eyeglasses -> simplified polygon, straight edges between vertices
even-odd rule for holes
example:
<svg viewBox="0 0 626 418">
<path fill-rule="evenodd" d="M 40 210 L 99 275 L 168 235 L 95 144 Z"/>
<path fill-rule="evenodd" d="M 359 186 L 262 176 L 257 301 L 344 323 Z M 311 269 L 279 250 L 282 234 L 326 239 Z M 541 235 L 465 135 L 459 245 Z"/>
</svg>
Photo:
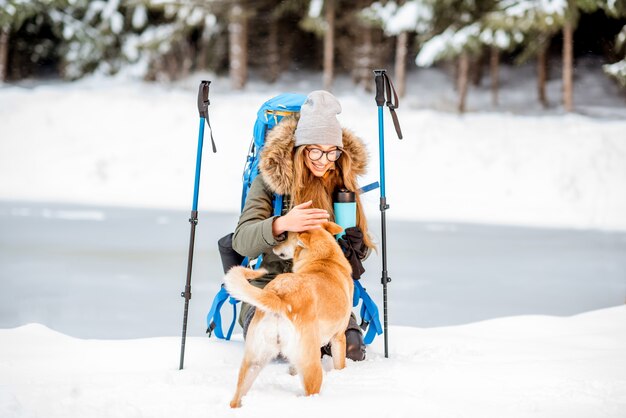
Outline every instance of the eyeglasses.
<svg viewBox="0 0 626 418">
<path fill-rule="evenodd" d="M 308 158 L 312 161 L 317 161 L 321 159 L 323 155 L 326 155 L 327 160 L 330 162 L 335 162 L 339 159 L 342 154 L 342 150 L 337 148 L 328 151 L 324 151 L 318 148 L 305 148 L 308 154 Z"/>
</svg>

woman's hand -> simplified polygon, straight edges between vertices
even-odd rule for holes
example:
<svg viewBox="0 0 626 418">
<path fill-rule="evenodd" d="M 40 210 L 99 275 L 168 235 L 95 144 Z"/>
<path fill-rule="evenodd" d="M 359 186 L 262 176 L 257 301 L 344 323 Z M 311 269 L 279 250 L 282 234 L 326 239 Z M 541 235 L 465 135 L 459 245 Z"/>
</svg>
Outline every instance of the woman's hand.
<svg viewBox="0 0 626 418">
<path fill-rule="evenodd" d="M 311 208 L 312 200 L 295 206 L 285 215 L 279 217 L 273 222 L 272 231 L 275 237 L 287 231 L 296 232 L 300 232 L 308 230 L 320 228 L 320 225 L 329 220 L 329 214 L 325 209 Z"/>
</svg>

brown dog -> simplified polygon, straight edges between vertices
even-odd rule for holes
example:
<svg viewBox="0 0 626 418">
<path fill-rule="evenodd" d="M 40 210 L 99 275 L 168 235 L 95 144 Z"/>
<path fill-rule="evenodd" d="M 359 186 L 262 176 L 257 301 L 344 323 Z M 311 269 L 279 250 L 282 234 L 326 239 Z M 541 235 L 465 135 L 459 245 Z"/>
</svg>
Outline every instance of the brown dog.
<svg viewBox="0 0 626 418">
<path fill-rule="evenodd" d="M 236 392 L 230 404 L 232 408 L 241 407 L 241 399 L 247 392 L 263 367 L 280 353 L 289 360 L 292 367 L 300 374 L 307 396 L 319 393 L 323 376 L 320 358 L 320 347 L 330 342 L 334 368 L 341 369 L 345 367 L 345 333 L 351 312 L 353 289 L 350 265 L 333 236 L 343 229 L 335 223 L 327 222 L 319 229 L 298 233 L 290 233 L 286 242 L 274 248 L 274 253 L 285 259 L 294 258 L 293 272 L 279 275 L 262 289 L 252 286 L 248 281 L 266 274 L 264 270 L 253 270 L 241 267 L 233 267 L 224 278 L 226 288 L 233 297 L 256 306 L 257 310 L 249 326 L 245 343 L 245 354 L 241 365 Z"/>
</svg>

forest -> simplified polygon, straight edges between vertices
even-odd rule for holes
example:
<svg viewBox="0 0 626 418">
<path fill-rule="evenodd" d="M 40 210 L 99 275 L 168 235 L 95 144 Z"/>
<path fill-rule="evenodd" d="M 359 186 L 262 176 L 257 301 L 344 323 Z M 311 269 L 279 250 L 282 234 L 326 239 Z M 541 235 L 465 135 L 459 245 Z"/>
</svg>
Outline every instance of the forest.
<svg viewBox="0 0 626 418">
<path fill-rule="evenodd" d="M 110 75 L 126 72 L 142 79 L 163 82 L 179 79 L 199 70 L 228 75 L 233 89 L 243 89 L 252 73 L 270 83 L 276 82 L 284 72 L 312 71 L 321 73 L 325 90 L 331 90 L 337 74 L 347 74 L 358 88 L 372 90 L 372 69 L 388 67 L 401 97 L 406 92 L 406 73 L 422 67 L 437 66 L 449 72 L 458 96 L 457 110 L 463 113 L 470 84 L 489 83 L 494 104 L 498 103 L 499 72 L 501 65 L 514 66 L 531 63 L 535 66 L 537 100 L 547 106 L 546 83 L 550 77 L 562 78 L 562 105 L 567 112 L 573 109 L 576 60 L 585 56 L 600 56 L 604 73 L 615 81 L 615 89 L 626 90 L 626 0 L 413 0 L 397 1 L 345 0 L 95 0 L 0 0 L 0 81 L 9 83 L 29 78 L 58 78 L 73 80 L 95 73 Z"/>
</svg>

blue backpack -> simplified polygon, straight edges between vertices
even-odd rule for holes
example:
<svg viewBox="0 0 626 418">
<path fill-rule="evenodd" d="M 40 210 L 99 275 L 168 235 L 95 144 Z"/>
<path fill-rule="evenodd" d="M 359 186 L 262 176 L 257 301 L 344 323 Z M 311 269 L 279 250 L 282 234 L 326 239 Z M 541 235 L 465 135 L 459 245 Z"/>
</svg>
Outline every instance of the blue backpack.
<svg viewBox="0 0 626 418">
<path fill-rule="evenodd" d="M 277 96 L 265 102 L 258 111 L 253 134 L 243 174 L 243 185 L 241 201 L 241 210 L 243 210 L 249 190 L 259 171 L 258 169 L 260 152 L 264 146 L 267 132 L 273 128 L 286 116 L 293 116 L 298 114 L 302 105 L 306 99 L 305 95 L 293 93 L 286 93 Z M 217 338 L 230 340 L 236 322 L 237 312 L 236 306 L 239 301 L 229 295 L 223 285 L 214 298 L 210 309 L 207 315 L 207 333 L 210 337 L 213 333 Z M 369 345 L 376 336 L 383 333 L 377 306 L 358 280 L 354 280 L 353 308 L 357 306 L 361 300 L 360 316 L 362 320 L 361 328 L 367 331 L 363 341 Z M 218 244 L 225 273 L 233 265 L 248 265 L 250 260 L 237 254 L 232 248 L 232 233 L 219 240 Z M 232 306 L 232 321 L 225 336 L 222 327 L 221 309 L 227 300 Z M 275 194 L 273 200 L 274 216 L 280 216 L 282 211 L 283 199 L 282 195 Z M 360 192 L 369 191 L 377 186 L 369 185 L 362 188 Z M 257 260 L 256 266 L 260 266 L 261 262 Z"/>
</svg>

